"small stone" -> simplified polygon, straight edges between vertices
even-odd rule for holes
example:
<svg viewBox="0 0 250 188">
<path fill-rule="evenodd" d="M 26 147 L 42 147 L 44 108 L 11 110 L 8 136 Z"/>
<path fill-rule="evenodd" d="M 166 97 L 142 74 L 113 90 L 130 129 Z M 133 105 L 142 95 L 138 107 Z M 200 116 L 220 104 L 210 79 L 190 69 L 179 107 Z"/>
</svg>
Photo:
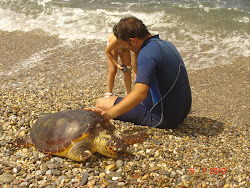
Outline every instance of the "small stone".
<svg viewBox="0 0 250 188">
<path fill-rule="evenodd" d="M 88 181 L 88 173 L 86 172 L 84 173 L 83 174 L 80 182 L 80 186 L 81 186 L 85 185 Z"/>
<path fill-rule="evenodd" d="M 15 115 L 11 115 L 9 118 L 10 120 L 15 121 L 17 120 L 17 116 Z"/>
<path fill-rule="evenodd" d="M 55 163 L 51 161 L 47 161 L 46 164 L 47 165 L 49 169 L 54 169 L 55 167 Z"/>
<path fill-rule="evenodd" d="M 11 183 L 15 178 L 15 176 L 11 175 L 0 175 L 0 182 L 7 183 Z"/>
<path fill-rule="evenodd" d="M 118 185 L 118 187 L 124 187 L 125 186 L 125 182 L 120 182 L 116 185 Z"/>
<path fill-rule="evenodd" d="M 104 173 L 100 173 L 99 176 L 100 178 L 104 178 L 106 174 L 103 172 Z"/>
<path fill-rule="evenodd" d="M 29 182 L 23 182 L 18 186 L 23 187 L 28 187 L 29 186 Z"/>
<path fill-rule="evenodd" d="M 119 167 L 123 166 L 123 161 L 122 160 L 118 160 L 116 161 L 116 165 L 119 169 Z"/>
<path fill-rule="evenodd" d="M 177 174 L 173 169 L 170 174 L 170 177 L 174 178 L 178 175 Z"/>
<path fill-rule="evenodd" d="M 63 181 L 66 183 L 68 183 L 72 180 L 68 178 L 67 178 Z"/>
<path fill-rule="evenodd" d="M 161 174 L 169 176 L 170 174 L 170 172 L 166 170 L 161 170 L 160 172 Z"/>
<path fill-rule="evenodd" d="M 38 161 L 39 160 L 39 156 L 38 152 L 35 151 L 33 152 L 34 160 Z"/>
<path fill-rule="evenodd" d="M 177 174 L 182 175 L 183 175 L 183 172 L 180 170 L 176 170 Z"/>
<path fill-rule="evenodd" d="M 105 179 L 104 178 L 100 180 L 99 184 L 103 187 L 107 187 L 109 184 L 109 182 Z"/>
<path fill-rule="evenodd" d="M 20 134 L 21 137 L 25 136 L 25 131 L 21 131 Z"/>
<path fill-rule="evenodd" d="M 134 177 L 134 179 L 137 179 L 141 177 L 141 175 L 137 174 L 135 174 Z"/>
<path fill-rule="evenodd" d="M 54 159 L 56 162 L 63 163 L 64 162 L 63 158 L 59 157 L 54 157 Z M 79 165 L 78 164 L 78 166 L 79 166 Z"/>
<path fill-rule="evenodd" d="M 112 177 L 112 180 L 115 181 L 119 180 L 120 177 Z"/>
<path fill-rule="evenodd" d="M 49 169 L 48 168 L 47 164 L 43 163 L 40 165 L 40 169 L 44 172 L 45 172 Z"/>
<path fill-rule="evenodd" d="M 15 185 L 17 185 L 21 182 L 17 179 L 14 179 L 12 183 Z"/>
<path fill-rule="evenodd" d="M 51 175 L 52 173 L 52 171 L 51 170 L 47 170 L 46 173 L 46 175 Z"/>
<path fill-rule="evenodd" d="M 153 142 L 157 145 L 162 145 L 162 141 L 157 141 L 159 140 Z"/>
<path fill-rule="evenodd" d="M 19 168 L 13 168 L 13 173 L 17 174 L 19 170 L 17 169 Z"/>
<path fill-rule="evenodd" d="M 95 180 L 92 180 L 87 183 L 87 187 L 93 187 L 95 184 L 96 183 Z"/>
<path fill-rule="evenodd" d="M 55 169 L 53 169 L 52 172 L 52 174 L 56 176 L 60 176 L 61 174 L 61 172 L 59 170 Z"/>
<path fill-rule="evenodd" d="M 59 185 L 64 181 L 66 177 L 64 176 L 59 176 L 57 180 L 57 184 Z"/>
<path fill-rule="evenodd" d="M 142 178 L 142 180 L 144 180 L 148 178 L 149 176 L 149 174 L 145 174 Z"/>
<path fill-rule="evenodd" d="M 133 146 L 135 148 L 137 148 L 139 146 L 136 142 Z"/>
<path fill-rule="evenodd" d="M 159 151 L 156 151 L 154 155 L 155 158 L 159 157 L 160 155 Z"/>
<path fill-rule="evenodd" d="M 43 174 L 43 171 L 41 170 L 37 170 L 39 171 L 36 171 L 35 175 L 38 176 Z"/>
<path fill-rule="evenodd" d="M 225 188 L 231 188 L 231 185 L 227 184 L 226 184 L 222 187 Z"/>
<path fill-rule="evenodd" d="M 185 181 L 183 183 L 184 187 L 189 187 L 190 186 L 189 182 Z"/>
<path fill-rule="evenodd" d="M 104 168 L 107 170 L 109 170 L 115 167 L 115 165 L 113 164 L 109 165 Z"/>
</svg>

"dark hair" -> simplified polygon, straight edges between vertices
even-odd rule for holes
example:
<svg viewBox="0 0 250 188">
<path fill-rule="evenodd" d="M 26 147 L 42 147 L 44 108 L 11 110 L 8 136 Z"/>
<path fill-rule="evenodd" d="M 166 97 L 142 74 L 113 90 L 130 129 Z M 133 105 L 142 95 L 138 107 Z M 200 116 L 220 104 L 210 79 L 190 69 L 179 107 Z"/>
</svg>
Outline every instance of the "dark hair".
<svg viewBox="0 0 250 188">
<path fill-rule="evenodd" d="M 126 42 L 129 42 L 129 39 L 132 38 L 136 37 L 137 38 L 142 39 L 144 38 L 150 34 L 147 29 L 147 28 L 143 23 L 142 21 L 135 17 L 128 17 L 121 19 L 118 24 L 115 25 L 113 29 L 113 32 L 117 39 L 120 39 Z"/>
</svg>

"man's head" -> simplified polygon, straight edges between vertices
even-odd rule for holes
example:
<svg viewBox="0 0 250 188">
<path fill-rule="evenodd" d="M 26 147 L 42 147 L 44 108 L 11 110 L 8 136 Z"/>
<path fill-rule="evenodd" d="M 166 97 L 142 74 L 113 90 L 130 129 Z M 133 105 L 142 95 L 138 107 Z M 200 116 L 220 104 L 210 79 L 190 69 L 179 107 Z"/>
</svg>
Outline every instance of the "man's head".
<svg viewBox="0 0 250 188">
<path fill-rule="evenodd" d="M 150 35 L 150 34 L 147 29 L 147 28 L 143 23 L 143 22 L 135 17 L 128 17 L 120 20 L 119 23 L 114 26 L 113 31 L 113 32 L 117 39 L 127 43 L 131 46 L 131 42 L 136 38 L 136 39 L 143 40 Z M 132 51 L 134 51 L 133 49 Z"/>
</svg>

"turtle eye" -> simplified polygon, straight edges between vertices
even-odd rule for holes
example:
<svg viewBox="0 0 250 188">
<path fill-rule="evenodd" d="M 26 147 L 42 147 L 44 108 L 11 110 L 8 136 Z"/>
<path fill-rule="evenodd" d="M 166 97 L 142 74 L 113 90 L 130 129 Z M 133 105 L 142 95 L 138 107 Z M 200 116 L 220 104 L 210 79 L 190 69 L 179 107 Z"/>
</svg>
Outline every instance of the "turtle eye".
<svg viewBox="0 0 250 188">
<path fill-rule="evenodd" d="M 126 147 L 127 146 L 123 143 L 120 144 L 113 141 L 111 142 L 109 142 L 106 147 L 106 151 L 111 155 L 109 156 L 123 156 L 127 155 Z"/>
</svg>

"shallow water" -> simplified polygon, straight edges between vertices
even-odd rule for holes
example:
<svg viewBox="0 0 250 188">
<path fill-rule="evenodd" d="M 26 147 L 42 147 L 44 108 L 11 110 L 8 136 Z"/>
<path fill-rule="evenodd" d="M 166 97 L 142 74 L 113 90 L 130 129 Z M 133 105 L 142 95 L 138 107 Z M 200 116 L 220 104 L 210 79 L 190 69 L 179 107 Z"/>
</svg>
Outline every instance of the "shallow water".
<svg viewBox="0 0 250 188">
<path fill-rule="evenodd" d="M 95 55 L 95 45 L 101 45 L 105 48 L 107 36 L 111 33 L 114 25 L 122 18 L 128 16 L 135 16 L 143 20 L 152 34 L 160 34 L 160 38 L 173 42 L 179 50 L 186 64 L 187 68 L 192 69 L 197 69 L 220 65 L 233 63 L 237 61 L 247 61 L 250 56 L 250 1 L 246 0 L 164 0 L 140 0 L 135 3 L 131 0 L 121 1 L 123 0 L 91 0 L 93 1 L 79 0 L 2 0 L 0 3 L 0 30 L 9 31 L 15 31 L 20 30 L 25 32 L 32 31 L 43 31 L 50 35 L 58 35 L 58 37 L 68 41 L 84 40 L 84 43 L 92 43 L 93 55 Z"/>
</svg>

